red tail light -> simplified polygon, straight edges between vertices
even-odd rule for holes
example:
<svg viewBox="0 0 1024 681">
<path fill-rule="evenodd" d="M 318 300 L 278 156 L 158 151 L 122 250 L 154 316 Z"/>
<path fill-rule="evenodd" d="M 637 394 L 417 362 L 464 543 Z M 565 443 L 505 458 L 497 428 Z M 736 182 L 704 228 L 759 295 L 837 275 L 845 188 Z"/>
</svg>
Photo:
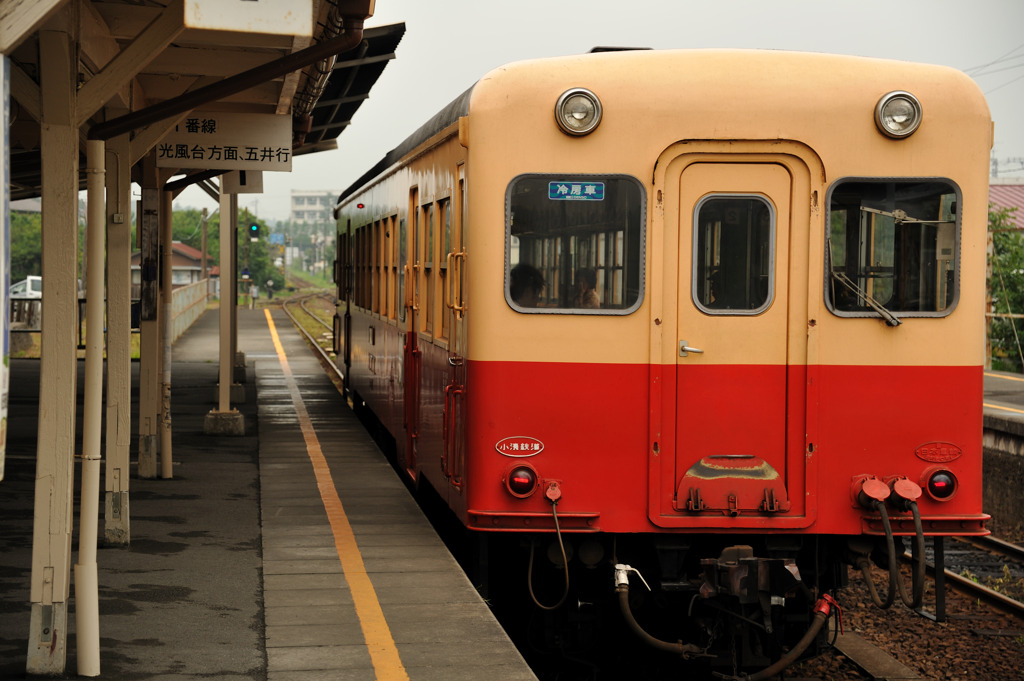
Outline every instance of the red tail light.
<svg viewBox="0 0 1024 681">
<path fill-rule="evenodd" d="M 513 496 L 523 498 L 529 496 L 535 492 L 538 486 L 538 477 L 536 472 L 531 466 L 525 465 L 521 465 L 510 470 L 506 478 L 505 483 L 508 490 Z"/>
<path fill-rule="evenodd" d="M 927 489 L 930 496 L 935 499 L 940 501 L 944 501 L 953 497 L 957 488 L 957 481 L 955 476 L 948 470 L 943 469 L 932 472 L 928 477 L 927 484 Z"/>
</svg>

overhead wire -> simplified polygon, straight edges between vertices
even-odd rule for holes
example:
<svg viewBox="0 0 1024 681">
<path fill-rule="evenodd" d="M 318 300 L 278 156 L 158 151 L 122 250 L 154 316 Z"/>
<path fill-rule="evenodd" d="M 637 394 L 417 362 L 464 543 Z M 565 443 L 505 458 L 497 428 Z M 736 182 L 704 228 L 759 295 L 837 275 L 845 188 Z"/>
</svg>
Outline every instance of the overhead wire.
<svg viewBox="0 0 1024 681">
<path fill-rule="evenodd" d="M 988 95 L 1009 85 L 1024 78 L 1024 75 L 1022 75 L 996 87 L 990 89 L 983 92 L 986 95 Z M 1024 65 L 1021 66 L 1024 67 Z"/>
<path fill-rule="evenodd" d="M 975 79 L 986 76 L 991 76 L 998 73 L 1024 68 L 1024 53 L 1016 54 L 1024 51 L 1024 42 L 989 62 L 965 69 L 964 72 Z M 989 95 L 1024 78 L 1024 73 L 1008 81 L 984 91 L 984 95 Z M 1017 61 L 1021 62 L 1008 65 L 1004 65 L 1008 62 Z M 1000 66 L 1000 68 L 989 70 L 994 66 Z"/>
<path fill-rule="evenodd" d="M 980 75 L 989 67 L 1002 62 L 1008 59 L 1015 53 L 1024 49 L 1024 43 L 1016 47 L 991 61 L 981 65 L 964 69 L 965 73 L 972 75 Z"/>
</svg>

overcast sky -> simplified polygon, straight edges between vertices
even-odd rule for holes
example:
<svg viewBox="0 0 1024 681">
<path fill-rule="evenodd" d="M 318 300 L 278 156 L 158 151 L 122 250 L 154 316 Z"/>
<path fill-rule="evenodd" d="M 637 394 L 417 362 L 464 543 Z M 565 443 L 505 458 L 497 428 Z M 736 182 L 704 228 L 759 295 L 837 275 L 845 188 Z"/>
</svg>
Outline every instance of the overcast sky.
<svg viewBox="0 0 1024 681">
<path fill-rule="evenodd" d="M 585 2 L 450 0 L 376 0 L 376 13 L 367 23 L 368 27 L 403 22 L 407 30 L 395 54 L 347 130 L 338 137 L 338 150 L 294 158 L 292 173 L 265 173 L 263 195 L 239 195 L 239 202 L 268 221 L 287 220 L 291 189 L 327 190 L 339 193 L 421 124 L 493 68 L 517 60 L 582 53 L 597 45 L 666 48 L 764 48 L 848 54 L 950 65 L 971 75 L 986 95 L 995 125 L 994 157 L 1001 162 L 1003 176 L 1024 177 L 1024 0 L 718 0 L 709 3 L 686 0 L 591 0 Z M 216 204 L 198 189 L 188 189 L 176 198 L 175 205 L 215 208 Z"/>
</svg>

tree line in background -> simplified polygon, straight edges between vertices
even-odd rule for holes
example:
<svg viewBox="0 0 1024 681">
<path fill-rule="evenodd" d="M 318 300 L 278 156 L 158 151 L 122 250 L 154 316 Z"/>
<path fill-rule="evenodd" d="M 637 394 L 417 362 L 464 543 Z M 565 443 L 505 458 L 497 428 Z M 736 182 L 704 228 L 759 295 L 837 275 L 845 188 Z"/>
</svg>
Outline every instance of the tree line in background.
<svg viewBox="0 0 1024 681">
<path fill-rule="evenodd" d="M 989 211 L 989 226 L 993 239 L 990 286 L 993 314 L 989 332 L 993 369 L 1024 373 L 1024 259 L 1024 233 L 1013 225 L 1014 209 L 999 208 Z M 269 228 L 265 222 L 243 211 L 240 215 L 238 235 L 239 270 L 245 267 L 247 257 L 251 279 L 264 289 L 267 281 L 272 279 L 275 292 L 284 290 L 286 283 L 280 268 L 274 261 L 280 247 L 268 244 Z M 17 282 L 31 275 L 41 275 L 41 234 L 40 213 L 11 212 L 11 282 Z M 186 209 L 173 212 L 173 239 L 200 250 L 202 245 L 201 211 L 194 209 Z M 207 218 L 207 252 L 213 264 L 219 263 L 219 213 Z M 316 232 L 298 228 L 292 236 L 293 244 L 304 251 L 316 252 Z M 260 225 L 260 238 L 251 243 L 247 228 L 251 221 Z M 132 244 L 136 243 L 135 226 L 132 226 Z M 323 260 L 330 262 L 334 252 L 329 252 Z M 80 232 L 84 234 L 84 226 L 80 226 Z M 328 247 L 333 251 L 333 242 Z"/>
<path fill-rule="evenodd" d="M 273 290 L 278 292 L 284 290 L 286 283 L 280 267 L 275 265 L 271 251 L 273 247 L 267 242 L 270 231 L 268 225 L 264 221 L 253 216 L 246 211 L 240 211 L 239 216 L 237 237 L 238 273 L 248 270 L 251 281 L 255 282 L 262 290 L 266 290 L 268 280 L 273 281 Z M 172 239 L 202 251 L 202 214 L 199 209 L 173 210 L 173 222 Z M 220 246 L 219 235 L 219 212 L 207 217 L 207 252 L 212 267 L 219 263 Z M 249 227 L 252 223 L 259 224 L 259 237 L 253 242 L 250 236 Z M 132 236 L 132 244 L 137 243 L 134 226 Z"/>
<path fill-rule="evenodd" d="M 279 248 L 268 243 L 270 229 L 265 222 L 246 213 L 240 212 L 238 236 L 239 272 L 247 265 L 252 280 L 264 289 L 267 281 L 272 279 L 274 291 L 283 291 L 286 283 L 280 267 L 273 262 Z M 10 216 L 11 236 L 11 252 L 10 275 L 12 283 L 23 280 L 29 275 L 41 275 L 41 217 L 40 213 L 12 212 Z M 172 239 L 202 251 L 202 212 L 195 209 L 173 210 Z M 219 238 L 219 214 L 215 213 L 207 218 L 207 252 L 211 268 L 219 264 L 220 243 Z M 259 238 L 254 242 L 250 240 L 248 226 L 252 221 L 260 225 Z M 133 250 L 137 250 L 137 237 L 134 222 L 131 228 L 131 240 Z M 84 242 L 85 225 L 79 224 L 79 242 Z"/>
</svg>

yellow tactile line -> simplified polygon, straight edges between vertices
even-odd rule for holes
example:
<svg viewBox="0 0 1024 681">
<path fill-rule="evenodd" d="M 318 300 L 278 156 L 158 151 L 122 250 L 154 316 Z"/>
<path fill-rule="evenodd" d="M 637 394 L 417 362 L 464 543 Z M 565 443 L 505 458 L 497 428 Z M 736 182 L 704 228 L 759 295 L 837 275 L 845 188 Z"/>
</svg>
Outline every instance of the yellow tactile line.
<svg viewBox="0 0 1024 681">
<path fill-rule="evenodd" d="M 356 612 L 378 681 L 408 681 L 409 677 L 402 663 L 373 586 L 368 576 L 352 530 L 337 492 L 325 458 L 283 349 L 269 310 L 264 309 L 271 335 L 295 409 L 329 522 L 344 576 L 350 588 Z"/>
<path fill-rule="evenodd" d="M 1024 414 L 1024 410 L 1014 408 L 990 403 L 983 403 L 983 408 L 987 408 L 1011 412 L 1019 414 Z M 1024 377 L 1008 376 L 985 372 L 984 376 L 1013 381 L 1024 381 Z"/>
</svg>

